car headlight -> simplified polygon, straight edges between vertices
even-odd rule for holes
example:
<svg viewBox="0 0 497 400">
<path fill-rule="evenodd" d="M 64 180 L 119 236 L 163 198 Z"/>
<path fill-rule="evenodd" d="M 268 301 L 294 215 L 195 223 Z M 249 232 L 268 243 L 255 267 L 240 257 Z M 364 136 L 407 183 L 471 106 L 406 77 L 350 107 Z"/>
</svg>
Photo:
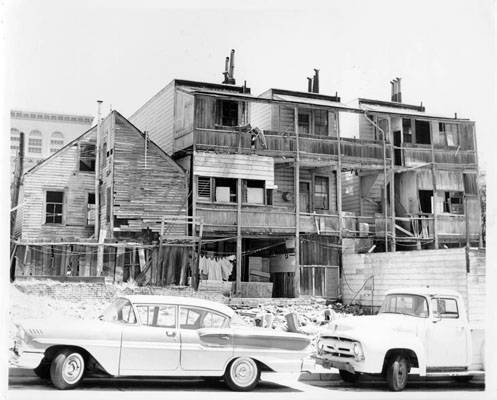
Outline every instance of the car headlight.
<svg viewBox="0 0 497 400">
<path fill-rule="evenodd" d="M 364 359 L 364 355 L 363 353 L 361 344 L 359 342 L 355 342 L 353 345 L 353 350 L 354 356 L 356 360 L 360 360 Z"/>
</svg>

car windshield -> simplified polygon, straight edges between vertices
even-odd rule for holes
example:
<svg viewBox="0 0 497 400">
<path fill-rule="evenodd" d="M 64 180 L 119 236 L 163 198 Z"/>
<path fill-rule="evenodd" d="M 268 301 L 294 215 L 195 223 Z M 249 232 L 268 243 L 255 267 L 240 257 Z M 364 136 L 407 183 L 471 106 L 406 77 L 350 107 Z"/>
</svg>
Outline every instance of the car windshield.
<svg viewBox="0 0 497 400">
<path fill-rule="evenodd" d="M 100 318 L 105 321 L 112 322 L 125 323 L 132 324 L 136 323 L 136 317 L 130 302 L 127 299 L 119 298 L 109 305 Z"/>
<path fill-rule="evenodd" d="M 428 318 L 428 306 L 425 297 L 419 295 L 405 294 L 391 294 L 386 296 L 382 306 L 379 311 L 379 313 L 391 313 L 408 315 L 417 317 Z"/>
</svg>

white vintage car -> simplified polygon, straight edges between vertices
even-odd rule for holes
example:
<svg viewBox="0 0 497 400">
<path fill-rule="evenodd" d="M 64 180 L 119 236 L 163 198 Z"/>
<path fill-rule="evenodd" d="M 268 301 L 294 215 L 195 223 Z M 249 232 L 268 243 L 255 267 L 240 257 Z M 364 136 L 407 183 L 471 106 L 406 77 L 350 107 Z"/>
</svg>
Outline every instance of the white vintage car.
<svg viewBox="0 0 497 400">
<path fill-rule="evenodd" d="M 304 335 L 248 326 L 229 306 L 214 302 L 195 298 L 134 295 L 117 298 L 98 320 L 25 320 L 17 324 L 18 330 L 14 351 L 18 355 L 17 365 L 33 369 L 40 378 L 50 379 L 57 389 L 71 389 L 78 385 L 82 378 L 94 372 L 104 373 L 114 377 L 135 376 L 170 377 L 202 376 L 223 378 L 228 387 L 234 390 L 246 391 L 254 388 L 258 383 L 261 371 L 288 372 L 300 372 L 304 360 L 310 353 L 310 339 Z"/>
</svg>

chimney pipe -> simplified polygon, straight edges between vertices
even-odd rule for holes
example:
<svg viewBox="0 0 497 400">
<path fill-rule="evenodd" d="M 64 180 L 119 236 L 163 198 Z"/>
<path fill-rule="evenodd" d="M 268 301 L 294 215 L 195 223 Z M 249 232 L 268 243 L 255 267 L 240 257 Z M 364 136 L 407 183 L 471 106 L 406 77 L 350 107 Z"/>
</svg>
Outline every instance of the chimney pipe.
<svg viewBox="0 0 497 400">
<path fill-rule="evenodd" d="M 397 77 L 397 101 L 398 103 L 402 103 L 401 83 L 401 78 Z"/>
<path fill-rule="evenodd" d="M 395 102 L 396 98 L 395 81 L 390 81 L 391 87 L 391 101 L 394 102 Z"/>
<path fill-rule="evenodd" d="M 318 69 L 314 69 L 315 72 L 313 80 L 313 92 L 315 93 L 319 93 L 319 71 Z"/>
<path fill-rule="evenodd" d="M 308 92 L 312 92 L 313 91 L 312 88 L 312 78 L 308 77 L 307 76 L 308 86 Z"/>
<path fill-rule="evenodd" d="M 229 79 L 231 84 L 235 84 L 234 71 L 234 70 L 235 50 L 233 48 L 231 51 L 229 66 Z"/>
</svg>

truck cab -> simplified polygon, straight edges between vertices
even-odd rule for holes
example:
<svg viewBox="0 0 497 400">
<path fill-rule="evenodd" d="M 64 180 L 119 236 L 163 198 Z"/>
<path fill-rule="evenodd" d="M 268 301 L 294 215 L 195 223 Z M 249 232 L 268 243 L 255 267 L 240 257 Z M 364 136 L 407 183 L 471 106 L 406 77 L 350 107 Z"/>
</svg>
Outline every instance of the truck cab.
<svg viewBox="0 0 497 400">
<path fill-rule="evenodd" d="M 483 329 L 471 327 L 468 321 L 462 296 L 454 290 L 427 288 L 390 289 L 386 294 L 384 302 L 376 316 L 347 317 L 331 323 L 320 334 L 317 346 L 317 362 L 323 366 L 337 368 L 344 380 L 352 382 L 361 374 L 371 374 L 382 375 L 386 380 L 390 389 L 396 391 L 403 390 L 407 384 L 409 374 L 417 374 L 421 376 L 453 376 L 460 380 L 468 380 L 474 375 L 483 373 L 483 350 L 484 340 Z"/>
</svg>

